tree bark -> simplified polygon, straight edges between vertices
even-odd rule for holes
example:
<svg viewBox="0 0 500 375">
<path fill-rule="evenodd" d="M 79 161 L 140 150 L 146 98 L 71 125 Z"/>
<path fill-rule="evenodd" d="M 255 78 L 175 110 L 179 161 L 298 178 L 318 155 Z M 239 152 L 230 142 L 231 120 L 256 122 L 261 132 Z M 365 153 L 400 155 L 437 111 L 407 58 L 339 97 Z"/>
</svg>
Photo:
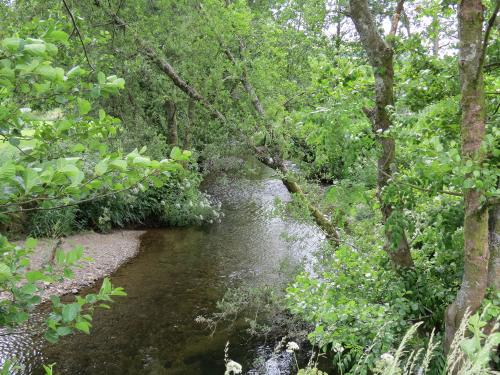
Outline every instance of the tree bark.
<svg viewBox="0 0 500 375">
<path fill-rule="evenodd" d="M 272 137 L 272 129 L 271 124 L 266 118 L 265 111 L 260 99 L 255 90 L 249 79 L 248 70 L 245 62 L 242 58 L 242 70 L 240 78 L 240 81 L 245 91 L 249 97 L 251 101 L 252 105 L 257 116 L 259 118 L 264 122 L 264 126 L 270 137 Z M 224 51 L 226 55 L 233 65 L 238 65 L 236 60 L 232 52 L 227 47 Z M 244 47 L 243 42 L 240 42 L 240 51 L 243 55 Z"/>
<path fill-rule="evenodd" d="M 192 145 L 191 144 L 191 129 L 192 129 L 194 125 L 195 107 L 195 102 L 194 100 L 190 98 L 188 102 L 187 116 L 187 120 L 186 124 L 184 128 L 184 140 L 183 145 L 184 149 L 190 149 Z"/>
<path fill-rule="evenodd" d="M 459 66 L 461 86 L 461 106 L 462 112 L 461 127 L 462 139 L 461 150 L 463 162 L 470 160 L 474 163 L 481 163 L 485 156 L 480 148 L 485 136 L 485 98 L 482 69 L 482 57 L 487 43 L 483 44 L 483 18 L 484 8 L 481 0 L 461 0 L 458 13 L 459 29 Z M 485 296 L 488 278 L 489 247 L 488 242 L 488 210 L 482 208 L 483 192 L 476 188 L 465 189 L 464 196 L 465 215 L 463 228 L 464 234 L 464 272 L 461 286 L 454 301 L 448 308 L 445 315 L 445 351 L 449 350 L 455 334 L 466 312 L 474 313 L 480 306 Z"/>
<path fill-rule="evenodd" d="M 399 23 L 403 10 L 404 2 L 406 0 L 399 0 L 396 7 L 395 12 L 391 21 L 391 26 L 390 35 L 395 36 L 396 34 Z"/>
<path fill-rule="evenodd" d="M 392 176 L 392 168 L 395 158 L 395 142 L 393 138 L 384 134 L 391 127 L 391 120 L 387 108 L 394 105 L 393 88 L 393 49 L 380 35 L 369 7 L 367 0 L 350 0 L 350 13 L 364 48 L 367 54 L 374 73 L 375 85 L 375 106 L 372 110 L 364 109 L 365 113 L 371 121 L 374 134 L 382 148 L 382 152 L 378 160 L 377 183 L 377 197 L 380 202 L 384 225 L 393 212 L 393 207 L 385 202 L 382 196 L 383 190 L 388 184 Z M 395 266 L 404 268 L 413 267 L 413 261 L 405 232 L 397 239 L 392 231 L 386 228 L 386 243 L 384 247 Z M 399 19 L 402 8 L 402 1 L 399 1 L 394 19 Z M 393 22 L 390 32 L 396 34 L 397 28 Z"/>
<path fill-rule="evenodd" d="M 436 59 L 437 58 L 439 57 L 439 53 L 440 33 L 439 19 L 437 15 L 433 16 L 432 26 L 433 30 L 432 30 L 434 33 L 432 43 L 433 41 L 433 55 Z"/>
<path fill-rule="evenodd" d="M 226 119 L 224 115 L 213 106 L 205 97 L 198 93 L 196 89 L 191 86 L 185 81 L 182 78 L 168 62 L 167 60 L 158 53 L 142 38 L 135 34 L 134 38 L 138 46 L 138 50 L 143 52 L 146 56 L 152 62 L 169 77 L 175 86 L 176 86 L 194 100 L 198 102 L 211 113 L 212 117 L 216 118 L 223 123 L 226 123 Z M 124 29 L 128 27 L 127 23 L 115 14 L 109 15 L 111 16 L 115 24 Z"/>
<path fill-rule="evenodd" d="M 184 92 L 191 98 L 201 103 L 205 108 L 209 110 L 213 117 L 216 118 L 225 123 L 226 120 L 222 113 L 217 110 L 210 102 L 182 79 L 170 64 L 150 47 L 142 43 L 141 47 L 144 52 L 149 59 L 172 80 L 173 83 Z"/>
<path fill-rule="evenodd" d="M 165 100 L 165 110 L 167 122 L 167 139 L 169 144 L 174 146 L 178 146 L 178 129 L 176 115 L 176 105 L 174 101 L 170 100 Z"/>
<path fill-rule="evenodd" d="M 489 245 L 490 255 L 488 267 L 488 280 L 487 285 L 494 290 L 500 290 L 500 205 L 496 205 L 491 208 L 489 215 Z"/>
<path fill-rule="evenodd" d="M 281 172 L 282 176 L 281 178 L 284 185 L 290 193 L 295 194 L 303 198 L 311 215 L 316 223 L 323 231 L 328 239 L 332 240 L 337 243 L 339 242 L 339 236 L 335 224 L 326 218 L 324 214 L 315 206 L 311 204 L 309 200 L 298 183 L 292 179 L 290 177 L 288 169 L 282 159 L 278 155 L 271 156 L 267 148 L 265 147 L 256 147 L 256 156 L 262 163 L 275 170 Z"/>
</svg>

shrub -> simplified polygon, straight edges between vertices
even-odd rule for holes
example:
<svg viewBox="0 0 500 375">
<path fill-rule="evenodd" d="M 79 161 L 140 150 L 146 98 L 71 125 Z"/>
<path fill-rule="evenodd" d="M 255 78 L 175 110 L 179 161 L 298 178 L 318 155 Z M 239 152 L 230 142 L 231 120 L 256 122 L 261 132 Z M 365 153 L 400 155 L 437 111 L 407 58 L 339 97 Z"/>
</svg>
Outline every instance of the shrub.
<svg viewBox="0 0 500 375">
<path fill-rule="evenodd" d="M 68 235 L 79 229 L 79 226 L 76 217 L 78 209 L 75 207 L 67 207 L 59 210 L 46 210 L 36 211 L 31 215 L 29 217 L 28 221 L 29 235 L 35 237 L 55 238 Z"/>
<path fill-rule="evenodd" d="M 208 195 L 200 191 L 201 175 L 193 171 L 185 170 L 174 173 L 162 187 L 151 186 L 145 191 L 117 194 L 98 201 L 86 203 L 80 206 L 78 219 L 85 223 L 85 226 L 104 232 L 116 227 L 138 226 L 180 226 L 215 221 L 219 219 L 220 213 L 217 206 L 213 203 Z"/>
</svg>

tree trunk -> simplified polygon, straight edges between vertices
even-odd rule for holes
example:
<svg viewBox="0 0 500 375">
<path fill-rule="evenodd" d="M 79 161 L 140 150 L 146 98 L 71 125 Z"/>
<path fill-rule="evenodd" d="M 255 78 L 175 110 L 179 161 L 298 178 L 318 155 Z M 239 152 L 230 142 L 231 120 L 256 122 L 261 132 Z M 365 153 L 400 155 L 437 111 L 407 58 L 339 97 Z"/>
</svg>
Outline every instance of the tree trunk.
<svg viewBox="0 0 500 375">
<path fill-rule="evenodd" d="M 459 25 L 459 65 L 461 85 L 461 100 L 462 118 L 461 123 L 462 141 L 461 148 L 462 158 L 464 163 L 470 160 L 474 163 L 481 163 L 484 157 L 480 147 L 485 135 L 485 98 L 482 69 L 483 49 L 483 15 L 484 9 L 481 0 L 461 0 L 459 7 L 458 15 Z M 482 191 L 474 188 L 464 190 L 464 200 L 465 216 L 463 229 L 464 233 L 464 272 L 461 286 L 455 300 L 448 308 L 445 315 L 445 351 L 449 350 L 457 329 L 466 312 L 474 313 L 480 306 L 486 292 L 488 277 L 489 248 L 488 243 L 488 211 L 482 207 L 484 195 Z"/>
<path fill-rule="evenodd" d="M 184 128 L 184 137 L 183 148 L 186 149 L 190 149 L 192 145 L 191 144 L 191 129 L 192 129 L 194 125 L 195 107 L 195 102 L 194 100 L 190 98 L 188 102 L 187 116 L 187 120 L 186 124 Z"/>
<path fill-rule="evenodd" d="M 165 100 L 165 108 L 167 123 L 167 138 L 169 145 L 178 146 L 178 129 L 176 117 L 176 105 L 174 101 L 170 100 Z"/>
<path fill-rule="evenodd" d="M 393 212 L 393 207 L 384 201 L 382 194 L 392 175 L 392 168 L 395 158 L 395 143 L 394 139 L 384 134 L 391 127 L 391 121 L 387 107 L 394 105 L 393 90 L 393 49 L 380 35 L 366 0 L 350 0 L 351 16 L 373 69 L 375 81 L 375 106 L 372 110 L 364 109 L 365 113 L 371 121 L 374 134 L 382 148 L 382 152 L 378 160 L 377 187 L 377 197 L 380 202 L 384 225 Z M 397 239 L 393 231 L 386 229 L 386 240 L 385 249 L 395 266 L 404 268 L 413 267 L 413 262 L 405 232 Z M 402 1 L 399 1 L 391 28 L 391 33 L 395 34 L 397 28 L 395 22 L 399 20 L 402 9 Z"/>
<path fill-rule="evenodd" d="M 490 210 L 489 225 L 489 245 L 490 255 L 488 269 L 488 280 L 487 285 L 494 290 L 500 290 L 500 205 L 496 205 Z"/>
</svg>

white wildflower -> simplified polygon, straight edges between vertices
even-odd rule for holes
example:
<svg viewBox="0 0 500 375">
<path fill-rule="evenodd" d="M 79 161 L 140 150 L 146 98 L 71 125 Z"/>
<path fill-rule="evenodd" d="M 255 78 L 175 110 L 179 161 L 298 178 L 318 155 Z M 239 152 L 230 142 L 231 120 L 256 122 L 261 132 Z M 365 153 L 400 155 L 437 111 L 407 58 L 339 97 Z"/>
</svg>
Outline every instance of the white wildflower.
<svg viewBox="0 0 500 375">
<path fill-rule="evenodd" d="M 339 343 L 336 343 L 333 348 L 334 351 L 340 353 L 342 353 L 344 350 L 343 346 Z"/>
<path fill-rule="evenodd" d="M 385 353 L 381 355 L 381 359 L 386 362 L 389 362 L 390 363 L 394 361 L 394 356 L 389 353 Z"/>
<path fill-rule="evenodd" d="M 179 203 L 175 203 L 175 207 L 179 209 L 181 208 L 181 205 Z"/>
<path fill-rule="evenodd" d="M 226 370 L 224 374 L 225 375 L 237 374 L 241 374 L 242 372 L 242 366 L 238 363 L 232 360 L 229 360 L 226 364 Z"/>
<path fill-rule="evenodd" d="M 299 345 L 295 342 L 291 341 L 290 343 L 289 341 L 286 347 L 286 352 L 291 353 L 300 349 Z"/>
</svg>

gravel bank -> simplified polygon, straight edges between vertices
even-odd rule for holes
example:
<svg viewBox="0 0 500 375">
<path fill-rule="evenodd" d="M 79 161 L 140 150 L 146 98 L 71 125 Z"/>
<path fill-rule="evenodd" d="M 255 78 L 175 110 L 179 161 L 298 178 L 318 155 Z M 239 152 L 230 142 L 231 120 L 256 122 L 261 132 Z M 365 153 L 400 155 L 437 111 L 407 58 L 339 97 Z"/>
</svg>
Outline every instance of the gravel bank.
<svg viewBox="0 0 500 375">
<path fill-rule="evenodd" d="M 62 295 L 70 293 L 76 293 L 82 288 L 93 284 L 98 280 L 109 275 L 130 259 L 134 257 L 139 251 L 140 237 L 145 231 L 120 230 L 105 234 L 90 232 L 83 233 L 67 237 L 62 240 L 61 248 L 65 250 L 70 250 L 77 245 L 82 245 L 84 248 L 84 257 L 91 257 L 92 261 L 82 261 L 79 267 L 74 267 L 74 277 L 60 282 L 48 285 L 43 294 L 41 299 L 45 300 L 55 294 Z M 48 240 L 40 239 L 34 253 L 31 258 L 31 268 L 35 269 L 50 260 L 51 254 L 56 242 L 55 240 Z"/>
</svg>

